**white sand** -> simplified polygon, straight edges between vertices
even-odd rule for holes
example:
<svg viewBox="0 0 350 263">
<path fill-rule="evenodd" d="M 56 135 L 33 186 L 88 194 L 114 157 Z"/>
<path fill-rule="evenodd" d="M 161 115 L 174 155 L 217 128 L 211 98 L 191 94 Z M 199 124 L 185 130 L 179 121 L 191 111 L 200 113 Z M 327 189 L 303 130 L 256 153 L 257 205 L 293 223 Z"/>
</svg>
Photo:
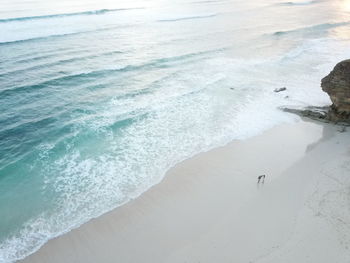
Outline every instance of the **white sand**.
<svg viewBox="0 0 350 263">
<path fill-rule="evenodd" d="M 302 263 L 306 262 L 321 263 L 350 262 L 350 132 L 341 133 L 337 131 L 338 127 L 302 121 L 296 124 L 283 125 L 272 129 L 259 136 L 243 141 L 236 141 L 226 146 L 196 156 L 179 164 L 168 172 L 165 179 L 135 200 L 72 231 L 65 235 L 50 241 L 37 252 L 25 259 L 24 262 L 66 262 L 120 262 L 124 263 L 147 262 L 154 263 L 177 262 L 221 262 Z M 257 176 L 264 173 L 268 176 L 263 184 L 257 184 Z"/>
</svg>

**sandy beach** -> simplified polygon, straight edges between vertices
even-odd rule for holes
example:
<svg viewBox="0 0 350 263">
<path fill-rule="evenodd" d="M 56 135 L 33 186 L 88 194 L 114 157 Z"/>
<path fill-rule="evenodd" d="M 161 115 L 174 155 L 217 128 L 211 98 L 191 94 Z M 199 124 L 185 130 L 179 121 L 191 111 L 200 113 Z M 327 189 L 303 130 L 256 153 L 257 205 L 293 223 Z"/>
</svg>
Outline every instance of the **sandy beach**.
<svg viewBox="0 0 350 263">
<path fill-rule="evenodd" d="M 306 121 L 300 121 L 293 124 L 283 124 L 247 140 L 233 142 L 225 146 L 200 154 L 177 165 L 168 172 L 162 182 L 153 187 L 136 199 L 64 235 L 50 241 L 38 251 L 22 261 L 27 263 L 98 262 L 121 262 L 125 263 L 146 262 L 212 262 L 261 263 L 350 262 L 350 132 L 344 132 L 337 126 Z M 266 174 L 265 182 L 257 185 L 257 177 L 261 174 Z"/>
</svg>

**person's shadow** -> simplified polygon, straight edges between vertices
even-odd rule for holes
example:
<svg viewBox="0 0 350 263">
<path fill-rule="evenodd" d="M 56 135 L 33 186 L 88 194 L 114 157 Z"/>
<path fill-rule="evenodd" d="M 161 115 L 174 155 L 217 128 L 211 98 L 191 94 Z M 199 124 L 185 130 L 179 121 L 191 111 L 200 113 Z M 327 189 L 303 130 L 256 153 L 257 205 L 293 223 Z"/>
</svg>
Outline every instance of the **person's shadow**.
<svg viewBox="0 0 350 263">
<path fill-rule="evenodd" d="M 257 189 L 259 189 L 264 186 L 264 182 L 265 178 L 257 182 Z"/>
</svg>

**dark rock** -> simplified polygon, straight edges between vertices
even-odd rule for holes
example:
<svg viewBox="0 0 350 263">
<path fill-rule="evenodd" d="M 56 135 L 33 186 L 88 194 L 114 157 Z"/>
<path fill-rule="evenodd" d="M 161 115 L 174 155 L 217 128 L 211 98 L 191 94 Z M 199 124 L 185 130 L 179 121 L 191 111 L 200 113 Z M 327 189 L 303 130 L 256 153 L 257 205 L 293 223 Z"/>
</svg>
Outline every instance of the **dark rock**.
<svg viewBox="0 0 350 263">
<path fill-rule="evenodd" d="M 306 117 L 315 120 L 328 123 L 331 122 L 335 122 L 329 118 L 330 107 L 329 106 L 321 107 L 311 106 L 307 106 L 309 107 L 301 108 L 297 108 L 281 107 L 280 109 L 286 112 L 296 114 L 302 117 Z M 346 126 L 350 126 L 350 122 L 342 121 L 337 121 L 336 123 L 343 126 L 344 127 Z"/>
<path fill-rule="evenodd" d="M 283 88 L 277 88 L 273 91 L 275 92 L 278 93 L 276 92 L 281 92 L 287 90 L 287 88 L 285 87 L 281 87 Z"/>
<path fill-rule="evenodd" d="M 346 127 L 344 126 L 342 126 L 337 130 L 341 133 L 346 132 Z"/>
<path fill-rule="evenodd" d="M 312 119 L 319 120 L 326 122 L 328 122 L 327 118 L 327 114 L 329 109 L 329 107 L 318 107 L 308 106 L 310 107 L 300 108 L 286 108 L 288 107 L 281 108 L 283 111 L 296 114 L 301 116 L 304 117 L 308 117 Z"/>
<path fill-rule="evenodd" d="M 345 60 L 337 64 L 328 76 L 324 77 L 321 82 L 322 90 L 328 93 L 333 104 L 331 106 L 328 113 L 328 117 L 331 121 L 340 122 L 350 122 L 350 58 L 349 60 Z"/>
</svg>

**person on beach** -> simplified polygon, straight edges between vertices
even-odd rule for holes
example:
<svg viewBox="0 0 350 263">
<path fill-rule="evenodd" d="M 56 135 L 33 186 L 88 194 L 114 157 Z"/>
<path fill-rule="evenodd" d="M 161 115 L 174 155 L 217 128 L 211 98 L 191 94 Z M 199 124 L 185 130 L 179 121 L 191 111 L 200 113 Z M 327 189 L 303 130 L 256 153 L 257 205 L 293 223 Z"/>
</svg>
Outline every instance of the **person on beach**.
<svg viewBox="0 0 350 263">
<path fill-rule="evenodd" d="M 266 176 L 265 175 L 261 175 L 259 176 L 258 177 L 258 183 L 260 183 L 261 179 L 263 183 Z"/>
</svg>

